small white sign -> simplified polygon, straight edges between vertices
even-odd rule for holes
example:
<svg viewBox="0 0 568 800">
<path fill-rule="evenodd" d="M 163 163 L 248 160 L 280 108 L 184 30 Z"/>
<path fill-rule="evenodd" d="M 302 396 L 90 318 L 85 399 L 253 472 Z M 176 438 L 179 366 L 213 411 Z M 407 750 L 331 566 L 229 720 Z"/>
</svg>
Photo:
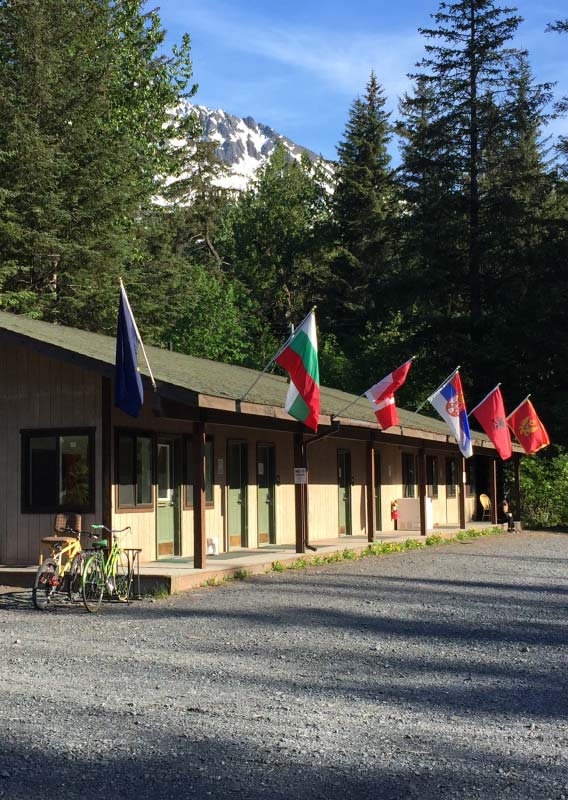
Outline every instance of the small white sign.
<svg viewBox="0 0 568 800">
<path fill-rule="evenodd" d="M 218 458 L 217 461 L 217 474 L 221 477 L 224 473 L 224 463 L 222 458 Z"/>
<path fill-rule="evenodd" d="M 307 484 L 307 468 L 303 467 L 298 468 L 294 468 L 294 484 Z"/>
<path fill-rule="evenodd" d="M 257 474 L 261 476 L 265 475 L 264 474 L 264 464 L 263 462 L 259 462 L 257 465 Z"/>
</svg>

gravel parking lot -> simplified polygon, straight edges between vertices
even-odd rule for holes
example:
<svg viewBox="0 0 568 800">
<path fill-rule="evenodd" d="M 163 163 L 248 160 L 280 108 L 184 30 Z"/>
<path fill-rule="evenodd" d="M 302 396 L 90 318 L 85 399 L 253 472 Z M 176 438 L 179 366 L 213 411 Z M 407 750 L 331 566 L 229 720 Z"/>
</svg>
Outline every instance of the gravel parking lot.
<svg viewBox="0 0 568 800">
<path fill-rule="evenodd" d="M 95 617 L 76 605 L 45 614 L 30 609 L 30 591 L 0 594 L 0 667 L 1 702 L 0 797 L 16 800 L 35 797 L 94 798 L 363 798 L 525 798 L 568 799 L 568 722 L 567 661 L 568 535 L 525 533 L 451 544 L 393 556 L 270 575 L 133 606 L 112 605 Z"/>
</svg>

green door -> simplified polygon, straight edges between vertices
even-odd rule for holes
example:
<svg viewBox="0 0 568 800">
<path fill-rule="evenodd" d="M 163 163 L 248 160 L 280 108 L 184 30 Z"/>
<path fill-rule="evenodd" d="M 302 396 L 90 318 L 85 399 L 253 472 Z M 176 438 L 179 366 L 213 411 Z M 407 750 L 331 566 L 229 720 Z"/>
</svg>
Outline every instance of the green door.
<svg viewBox="0 0 568 800">
<path fill-rule="evenodd" d="M 247 475 L 248 463 L 246 443 L 237 441 L 229 441 L 227 445 L 227 473 L 228 509 L 227 520 L 229 549 L 248 547 L 247 526 L 247 492 L 248 486 Z"/>
<path fill-rule="evenodd" d="M 339 534 L 352 535 L 351 503 L 351 484 L 352 480 L 350 451 L 345 450 L 338 450 L 338 500 Z"/>
<path fill-rule="evenodd" d="M 257 481 L 258 533 L 258 545 L 276 544 L 275 519 L 275 488 L 276 484 L 275 451 L 274 445 L 268 444 L 257 444 Z"/>
<path fill-rule="evenodd" d="M 165 440 L 159 439 L 157 443 L 157 550 L 158 558 L 180 555 L 180 508 L 179 504 L 181 489 L 179 482 L 181 475 L 179 467 L 179 442 L 175 440 Z"/>
<path fill-rule="evenodd" d="M 382 517 L 381 494 L 381 465 L 380 454 L 378 450 L 374 450 L 375 468 L 375 502 L 376 524 L 376 531 L 382 531 Z"/>
</svg>

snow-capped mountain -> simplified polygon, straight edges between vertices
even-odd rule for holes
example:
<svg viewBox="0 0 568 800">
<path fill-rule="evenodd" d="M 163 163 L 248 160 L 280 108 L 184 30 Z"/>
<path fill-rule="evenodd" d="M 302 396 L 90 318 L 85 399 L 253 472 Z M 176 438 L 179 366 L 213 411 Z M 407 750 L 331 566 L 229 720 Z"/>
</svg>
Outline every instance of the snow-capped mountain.
<svg viewBox="0 0 568 800">
<path fill-rule="evenodd" d="M 313 163 L 320 159 L 316 153 L 298 145 L 286 137 L 278 133 L 268 126 L 257 122 L 251 117 L 240 118 L 221 110 L 212 110 L 205 106 L 183 102 L 174 111 L 175 116 L 184 117 L 192 113 L 196 115 L 202 127 L 204 140 L 218 143 L 217 151 L 218 157 L 229 166 L 229 174 L 219 182 L 227 188 L 242 190 L 246 188 L 258 169 L 266 163 L 279 143 L 283 145 L 290 159 L 299 160 L 304 152 Z"/>
</svg>

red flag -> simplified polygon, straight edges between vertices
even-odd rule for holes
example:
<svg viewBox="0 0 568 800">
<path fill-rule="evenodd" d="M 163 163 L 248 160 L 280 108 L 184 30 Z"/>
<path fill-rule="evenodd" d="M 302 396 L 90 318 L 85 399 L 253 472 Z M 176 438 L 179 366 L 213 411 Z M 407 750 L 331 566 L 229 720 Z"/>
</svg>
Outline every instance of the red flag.
<svg viewBox="0 0 568 800">
<path fill-rule="evenodd" d="M 527 398 L 507 418 L 508 422 L 516 437 L 527 454 L 530 455 L 544 448 L 550 444 L 550 440 L 547 432 L 539 418 L 530 400 Z"/>
<path fill-rule="evenodd" d="M 394 397 L 394 393 L 404 384 L 413 359 L 410 359 L 402 365 L 369 389 L 365 395 L 373 407 L 376 417 L 383 430 L 399 423 Z"/>
<path fill-rule="evenodd" d="M 510 434 L 507 424 L 506 414 L 502 395 L 498 385 L 471 412 L 475 416 L 490 439 L 503 460 L 509 459 L 512 454 L 512 447 Z"/>
</svg>

